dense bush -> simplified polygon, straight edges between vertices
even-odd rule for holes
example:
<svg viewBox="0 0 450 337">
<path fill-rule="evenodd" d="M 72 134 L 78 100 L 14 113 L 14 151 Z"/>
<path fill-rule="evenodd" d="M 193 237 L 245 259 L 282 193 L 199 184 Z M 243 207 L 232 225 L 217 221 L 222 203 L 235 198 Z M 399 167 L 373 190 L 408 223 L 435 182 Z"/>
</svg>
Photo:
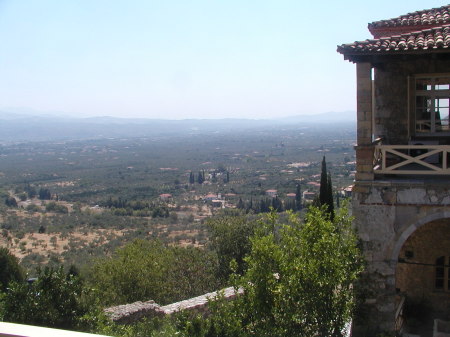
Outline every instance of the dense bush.
<svg viewBox="0 0 450 337">
<path fill-rule="evenodd" d="M 46 268 L 42 270 L 38 270 L 37 278 L 32 283 L 11 281 L 0 304 L 1 315 L 5 321 L 35 325 L 68 329 L 77 329 L 78 323 L 82 316 L 88 312 L 89 305 L 83 301 L 84 292 L 81 281 L 78 277 L 71 275 L 66 275 L 62 267 L 56 269 L 50 268 Z"/>
<path fill-rule="evenodd" d="M 232 272 L 230 264 L 233 259 L 237 264 L 235 271 L 240 275 L 244 272 L 246 265 L 244 258 L 250 251 L 251 247 L 250 238 L 253 234 L 257 225 L 256 221 L 248 216 L 242 215 L 223 216 L 212 218 L 207 221 L 210 237 L 210 247 L 217 255 L 219 266 L 219 277 L 223 282 L 227 282 L 229 276 Z"/>
<path fill-rule="evenodd" d="M 23 281 L 25 275 L 23 270 L 19 264 L 19 260 L 15 256 L 11 254 L 7 248 L 1 247 L 0 250 L 0 291 L 5 291 L 8 285 L 11 281 L 15 281 L 19 282 Z"/>
<path fill-rule="evenodd" d="M 204 250 L 196 248 L 167 247 L 158 241 L 136 240 L 122 248 L 118 249 L 114 257 L 98 259 L 87 274 L 92 286 L 98 290 L 102 303 L 106 305 L 129 303 L 140 300 L 154 300 L 158 303 L 164 304 L 199 295 L 216 289 L 218 282 L 216 278 L 217 272 L 217 261 L 214 254 Z"/>
<path fill-rule="evenodd" d="M 68 209 L 66 206 L 59 204 L 58 204 L 55 202 L 50 202 L 46 204 L 46 211 L 48 212 L 52 212 L 65 214 L 68 213 Z"/>
</svg>

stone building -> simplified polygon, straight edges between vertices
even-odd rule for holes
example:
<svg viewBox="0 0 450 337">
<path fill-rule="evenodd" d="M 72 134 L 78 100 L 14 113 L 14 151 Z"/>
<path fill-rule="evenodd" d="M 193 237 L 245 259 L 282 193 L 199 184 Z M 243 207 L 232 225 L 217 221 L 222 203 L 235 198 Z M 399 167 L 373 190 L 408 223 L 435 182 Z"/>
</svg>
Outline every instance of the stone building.
<svg viewBox="0 0 450 337">
<path fill-rule="evenodd" d="M 392 19 L 379 21 L 368 24 L 373 39 L 338 46 L 338 51 L 348 60 L 356 64 L 357 84 L 357 140 L 356 153 L 357 169 L 353 191 L 353 213 L 367 263 L 366 271 L 358 287 L 360 302 L 353 329 L 353 336 L 375 336 L 380 332 L 400 330 L 422 335 L 432 330 L 432 320 L 438 318 L 450 320 L 450 130 L 449 117 L 450 93 L 450 5 L 438 8 L 419 11 Z"/>
</svg>

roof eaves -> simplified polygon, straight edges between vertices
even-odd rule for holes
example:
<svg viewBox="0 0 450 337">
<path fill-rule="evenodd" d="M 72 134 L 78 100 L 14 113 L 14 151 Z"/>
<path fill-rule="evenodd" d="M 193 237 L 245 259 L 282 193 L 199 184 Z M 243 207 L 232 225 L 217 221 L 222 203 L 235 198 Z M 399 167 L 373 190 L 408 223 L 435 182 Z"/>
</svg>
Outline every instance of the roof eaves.
<svg viewBox="0 0 450 337">
<path fill-rule="evenodd" d="M 355 54 L 353 55 L 372 54 L 385 54 L 394 52 L 399 53 L 399 52 L 408 53 L 419 50 L 422 51 L 426 51 L 444 49 L 450 49 L 450 25 L 443 25 L 443 26 L 397 35 L 375 39 L 368 39 L 364 41 L 356 41 L 353 43 L 340 45 L 336 50 L 340 53 L 346 55 Z"/>
<path fill-rule="evenodd" d="M 450 21 L 450 5 L 445 5 L 443 6 L 409 13 L 391 19 L 375 21 L 368 24 L 369 30 L 372 28 L 390 27 L 397 26 L 408 26 L 425 25 L 429 25 L 437 23 L 440 24 L 444 24 Z"/>
</svg>

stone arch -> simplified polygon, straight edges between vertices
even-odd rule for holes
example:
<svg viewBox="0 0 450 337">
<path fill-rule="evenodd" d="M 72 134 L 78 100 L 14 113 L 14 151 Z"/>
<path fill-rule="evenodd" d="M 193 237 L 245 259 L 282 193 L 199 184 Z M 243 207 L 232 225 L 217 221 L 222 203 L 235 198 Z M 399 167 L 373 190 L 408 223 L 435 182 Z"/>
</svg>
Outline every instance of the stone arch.
<svg viewBox="0 0 450 337">
<path fill-rule="evenodd" d="M 391 261 L 395 263 L 397 262 L 400 251 L 406 241 L 416 230 L 424 225 L 433 221 L 441 219 L 450 218 L 450 211 L 439 211 L 441 212 L 432 213 L 420 218 L 419 220 L 412 224 L 408 226 L 396 240 L 391 256 Z"/>
<path fill-rule="evenodd" d="M 402 318 L 408 322 L 408 332 L 424 335 L 425 329 L 431 329 L 434 318 L 447 319 L 450 312 L 450 270 L 448 266 L 450 259 L 450 212 L 446 209 L 435 209 L 421 210 L 415 216 L 415 220 L 408 222 L 404 221 L 403 231 L 399 232 L 394 243 L 390 258 L 394 274 L 395 295 L 396 305 L 400 305 L 405 302 L 409 309 L 404 312 Z"/>
</svg>

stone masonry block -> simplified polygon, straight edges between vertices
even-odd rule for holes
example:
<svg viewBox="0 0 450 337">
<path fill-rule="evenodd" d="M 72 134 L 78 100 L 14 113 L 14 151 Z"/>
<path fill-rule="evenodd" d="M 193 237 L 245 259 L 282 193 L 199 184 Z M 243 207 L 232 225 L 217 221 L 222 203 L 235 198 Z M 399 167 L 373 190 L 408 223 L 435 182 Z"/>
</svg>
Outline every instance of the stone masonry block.
<svg viewBox="0 0 450 337">
<path fill-rule="evenodd" d="M 366 146 L 367 147 L 359 147 L 359 145 L 356 149 L 356 156 L 358 163 L 364 164 L 371 163 L 372 163 L 373 158 L 374 154 L 374 149 L 375 148 Z"/>
<path fill-rule="evenodd" d="M 374 180 L 374 174 L 372 173 L 367 173 L 357 172 L 355 176 L 355 179 L 358 181 L 370 181 Z"/>
<path fill-rule="evenodd" d="M 369 173 L 373 172 L 373 165 L 365 164 L 357 164 L 356 168 L 357 170 L 357 172 L 369 172 Z"/>
<path fill-rule="evenodd" d="M 372 117 L 372 113 L 370 110 L 370 106 L 369 109 L 364 109 L 358 110 L 357 115 L 357 120 L 358 122 L 365 121 L 371 121 Z"/>
</svg>

